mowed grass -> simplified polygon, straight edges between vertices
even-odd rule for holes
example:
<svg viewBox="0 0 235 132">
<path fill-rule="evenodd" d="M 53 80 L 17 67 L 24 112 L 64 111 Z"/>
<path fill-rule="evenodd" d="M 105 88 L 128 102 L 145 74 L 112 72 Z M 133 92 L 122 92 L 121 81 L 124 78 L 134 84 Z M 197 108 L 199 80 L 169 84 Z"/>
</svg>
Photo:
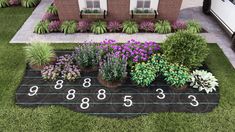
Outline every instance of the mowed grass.
<svg viewBox="0 0 235 132">
<path fill-rule="evenodd" d="M 216 44 L 209 44 L 210 54 L 206 62 L 209 66 L 210 69 L 219 80 L 220 86 L 220 104 L 213 112 L 200 114 L 186 113 L 152 113 L 148 115 L 130 119 L 113 119 L 93 116 L 71 111 L 65 108 L 58 106 L 54 106 L 31 108 L 22 108 L 15 105 L 15 92 L 23 76 L 24 70 L 26 65 L 24 59 L 23 45 L 17 45 L 9 44 L 9 41 L 31 13 L 34 9 L 27 9 L 21 7 L 0 9 L 0 131 L 28 131 L 32 132 L 37 131 L 76 131 L 80 132 L 91 131 L 111 131 L 109 132 L 118 131 L 118 132 L 125 131 L 139 131 L 143 132 L 160 131 L 164 131 L 179 132 L 184 131 L 188 132 L 195 131 L 211 132 L 220 131 L 235 131 L 235 74 L 234 70 L 222 52 Z M 59 45 L 55 46 L 56 49 L 69 48 L 76 46 L 71 44 L 69 45 Z"/>
</svg>

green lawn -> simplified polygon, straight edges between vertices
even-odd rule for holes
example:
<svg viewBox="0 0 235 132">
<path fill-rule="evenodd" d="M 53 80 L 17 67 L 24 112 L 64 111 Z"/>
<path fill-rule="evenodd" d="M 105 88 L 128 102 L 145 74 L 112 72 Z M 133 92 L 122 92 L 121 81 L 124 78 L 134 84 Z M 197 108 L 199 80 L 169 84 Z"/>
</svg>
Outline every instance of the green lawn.
<svg viewBox="0 0 235 132">
<path fill-rule="evenodd" d="M 210 69 L 219 80 L 220 84 L 220 95 L 221 95 L 219 107 L 210 113 L 200 114 L 178 113 L 155 113 L 131 119 L 113 119 L 91 116 L 84 114 L 73 112 L 65 108 L 57 106 L 30 108 L 22 108 L 15 105 L 15 91 L 21 80 L 24 72 L 25 65 L 23 49 L 23 45 L 15 45 L 9 44 L 9 41 L 31 13 L 34 9 L 27 9 L 20 7 L 12 8 L 0 9 L 0 131 L 31 131 L 29 132 L 38 131 L 76 131 L 80 132 L 87 131 L 144 131 L 148 132 L 153 131 L 188 131 L 186 132 L 197 131 L 211 132 L 220 131 L 235 131 L 235 74 L 234 70 L 218 46 L 214 44 L 209 44 L 210 54 L 207 60 Z M 64 45 L 55 46 L 56 49 L 65 48 Z M 74 47 L 72 45 L 66 46 L 66 48 Z"/>
</svg>

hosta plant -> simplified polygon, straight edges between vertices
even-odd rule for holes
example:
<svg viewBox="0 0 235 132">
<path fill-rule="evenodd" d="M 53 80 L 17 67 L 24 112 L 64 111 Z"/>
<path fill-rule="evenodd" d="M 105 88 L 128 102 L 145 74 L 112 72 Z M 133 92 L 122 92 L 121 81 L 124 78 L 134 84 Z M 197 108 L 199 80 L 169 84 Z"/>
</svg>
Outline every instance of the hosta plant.
<svg viewBox="0 0 235 132">
<path fill-rule="evenodd" d="M 39 0 L 21 0 L 21 5 L 24 7 L 29 8 L 34 7 L 41 1 Z"/>
<path fill-rule="evenodd" d="M 19 5 L 20 4 L 20 0 L 9 0 L 9 4 L 12 5 Z"/>
<path fill-rule="evenodd" d="M 100 54 L 101 56 L 101 49 L 96 46 L 97 45 L 91 44 L 85 44 L 83 45 L 75 48 L 75 52 L 74 52 L 73 56 L 79 66 L 83 68 L 88 68 L 97 67 L 99 63 L 100 58 L 101 60 Z"/>
<path fill-rule="evenodd" d="M 190 86 L 192 86 L 192 87 L 197 89 L 200 91 L 206 90 L 205 91 L 207 94 L 211 92 L 216 91 L 216 87 L 218 87 L 219 86 L 218 81 L 212 74 L 212 73 L 202 70 L 195 70 L 191 75 L 190 83 L 191 81 Z"/>
<path fill-rule="evenodd" d="M 99 74 L 101 75 L 102 79 L 108 82 L 119 81 L 123 80 L 127 75 L 126 68 L 127 70 L 127 63 L 125 59 L 121 59 L 117 57 L 114 55 L 108 54 L 110 55 L 108 55 L 101 61 L 99 67 L 100 65 Z"/>
<path fill-rule="evenodd" d="M 119 23 L 121 22 L 115 21 L 111 21 L 108 23 L 108 27 L 107 27 L 110 33 L 111 32 L 116 32 L 121 31 L 122 27 L 123 26 Z"/>
<path fill-rule="evenodd" d="M 57 80 L 60 75 L 61 71 L 61 68 L 59 66 L 55 65 L 47 65 L 49 66 L 45 66 L 41 71 L 42 78 L 45 80 L 52 81 L 53 81 Z"/>
<path fill-rule="evenodd" d="M 105 34 L 103 33 L 107 32 L 107 23 L 103 21 L 99 20 L 97 21 L 92 23 L 91 28 L 92 33 L 99 34 Z"/>
<path fill-rule="evenodd" d="M 201 31 L 201 27 L 200 23 L 194 20 L 191 20 L 187 22 L 187 28 L 186 29 L 191 32 L 194 33 L 200 33 Z"/>
<path fill-rule="evenodd" d="M 8 7 L 10 5 L 9 0 L 0 0 L 0 8 Z"/>
<path fill-rule="evenodd" d="M 176 31 L 181 30 L 182 30 L 186 29 L 187 25 L 186 27 L 186 22 L 182 20 L 179 20 L 175 21 L 172 25 L 172 29 Z"/>
<path fill-rule="evenodd" d="M 76 21 L 70 20 L 72 21 L 64 21 L 61 25 L 61 31 L 65 34 L 72 34 L 76 32 L 77 30 L 77 25 Z"/>
<path fill-rule="evenodd" d="M 80 73 L 80 72 L 79 68 L 75 65 L 66 65 L 61 72 L 62 78 L 65 80 L 71 81 L 75 81 L 77 79 L 81 76 Z"/>
<path fill-rule="evenodd" d="M 79 21 L 77 24 L 77 30 L 81 32 L 85 32 L 89 31 L 90 27 L 90 23 L 87 21 L 82 20 L 84 21 Z"/>
<path fill-rule="evenodd" d="M 150 63 L 149 63 L 141 62 L 143 63 L 138 63 L 134 66 L 133 67 L 130 74 L 131 74 L 131 79 L 137 84 L 143 87 L 146 86 L 148 86 L 155 80 L 157 71 L 155 67 Z"/>
<path fill-rule="evenodd" d="M 41 21 L 35 26 L 34 31 L 34 32 L 38 34 L 43 34 L 51 32 L 49 30 L 49 26 L 50 22 L 48 21 Z"/>
<path fill-rule="evenodd" d="M 139 31 L 138 28 L 138 24 L 136 22 L 128 20 L 128 21 L 123 22 L 122 26 L 123 28 L 122 32 L 129 34 L 133 34 L 138 32 Z"/>
<path fill-rule="evenodd" d="M 179 31 L 174 34 L 168 37 L 165 42 L 164 42 L 162 47 L 166 60 L 170 62 L 171 63 L 176 63 L 184 65 L 191 69 L 192 68 L 197 67 L 202 65 L 200 64 L 204 61 L 208 54 L 208 49 L 206 40 L 204 38 L 197 34 L 191 33 L 193 32 L 183 31 Z"/>
<path fill-rule="evenodd" d="M 61 22 L 59 21 L 51 21 L 48 27 L 49 31 L 52 32 L 56 32 L 60 30 L 60 28 Z"/>
<path fill-rule="evenodd" d="M 55 56 L 55 54 L 52 47 L 49 44 L 45 43 L 41 43 L 37 42 L 39 43 L 33 43 L 25 47 L 25 51 L 27 63 L 28 61 L 30 65 L 32 65 L 43 66 L 50 63 L 51 61 Z"/>
<path fill-rule="evenodd" d="M 141 31 L 142 30 L 146 32 L 153 32 L 154 30 L 154 23 L 150 21 L 145 21 L 141 22 L 141 23 L 139 27 Z"/>
<path fill-rule="evenodd" d="M 57 9 L 55 5 L 52 5 L 48 7 L 47 12 L 48 13 L 55 14 L 53 15 L 58 15 Z"/>
<path fill-rule="evenodd" d="M 170 64 L 164 72 L 163 74 L 165 78 L 165 81 L 170 85 L 175 87 L 176 88 L 180 89 L 181 87 L 185 86 L 188 81 L 189 83 L 190 77 L 189 69 L 186 67 L 182 65 L 174 64 Z"/>
<path fill-rule="evenodd" d="M 171 26 L 170 22 L 169 22 L 165 20 L 161 20 L 155 23 L 155 30 L 154 31 L 158 33 L 163 34 L 171 33 Z"/>
</svg>

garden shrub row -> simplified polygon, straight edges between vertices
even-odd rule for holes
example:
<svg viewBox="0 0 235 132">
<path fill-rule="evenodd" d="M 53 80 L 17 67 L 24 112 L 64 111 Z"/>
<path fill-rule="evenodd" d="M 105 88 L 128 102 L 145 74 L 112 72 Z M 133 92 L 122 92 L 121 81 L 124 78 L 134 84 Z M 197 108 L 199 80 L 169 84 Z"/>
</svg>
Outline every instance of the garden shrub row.
<svg viewBox="0 0 235 132">
<path fill-rule="evenodd" d="M 98 79 L 101 84 L 109 88 L 114 88 L 120 86 L 126 79 L 129 75 L 133 82 L 141 87 L 149 87 L 158 76 L 164 77 L 163 78 L 167 84 L 176 89 L 186 88 L 190 85 L 191 87 L 196 88 L 200 91 L 205 90 L 207 93 L 215 91 L 218 86 L 217 79 L 209 72 L 202 70 L 198 70 L 198 67 L 202 64 L 206 57 L 208 52 L 207 43 L 200 35 L 187 31 L 179 31 L 170 36 L 162 46 L 154 42 L 146 42 L 142 43 L 134 40 L 131 40 L 126 43 L 122 44 L 117 43 L 115 40 L 105 40 L 98 44 L 86 43 L 81 45 L 76 48 L 72 55 L 65 55 L 56 57 L 54 52 L 48 44 L 40 44 L 36 43 L 26 47 L 26 58 L 32 68 L 37 68 L 41 70 L 42 77 L 46 80 L 49 81 L 55 80 L 61 77 L 65 80 L 74 81 L 81 76 L 80 72 L 97 72 Z M 174 50 L 177 54 L 173 54 Z"/>
<path fill-rule="evenodd" d="M 16 6 L 20 5 L 24 7 L 29 8 L 37 6 L 40 2 L 42 0 L 0 0 L 0 8 L 3 8 L 11 6 Z"/>
</svg>

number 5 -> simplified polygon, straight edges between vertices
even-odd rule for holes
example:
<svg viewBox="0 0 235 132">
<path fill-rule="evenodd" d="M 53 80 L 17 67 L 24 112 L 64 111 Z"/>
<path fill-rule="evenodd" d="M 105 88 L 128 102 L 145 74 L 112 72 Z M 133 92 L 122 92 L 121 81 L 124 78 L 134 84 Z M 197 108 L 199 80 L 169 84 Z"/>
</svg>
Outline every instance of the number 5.
<svg viewBox="0 0 235 132">
<path fill-rule="evenodd" d="M 124 96 L 124 104 L 122 104 L 126 107 L 131 107 L 133 104 L 132 99 L 131 101 L 132 97 L 133 96 Z"/>
</svg>

